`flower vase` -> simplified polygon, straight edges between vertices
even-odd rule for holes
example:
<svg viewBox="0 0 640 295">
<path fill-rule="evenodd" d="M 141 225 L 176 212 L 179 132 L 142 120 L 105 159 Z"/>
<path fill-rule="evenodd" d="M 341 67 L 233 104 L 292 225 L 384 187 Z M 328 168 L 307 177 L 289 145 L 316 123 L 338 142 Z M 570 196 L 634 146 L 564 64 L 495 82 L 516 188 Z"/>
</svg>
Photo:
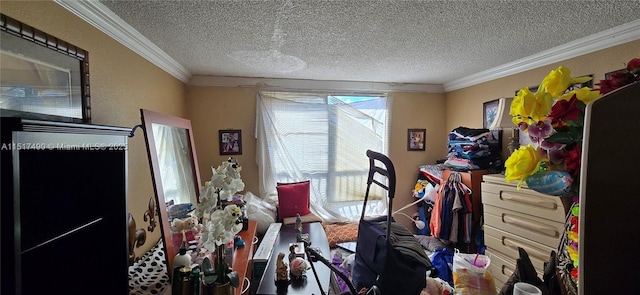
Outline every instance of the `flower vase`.
<svg viewBox="0 0 640 295">
<path fill-rule="evenodd" d="M 234 289 L 230 282 L 229 282 L 222 284 L 216 283 L 209 285 L 207 285 L 203 286 L 203 295 L 233 295 L 234 293 Z"/>
<path fill-rule="evenodd" d="M 548 195 L 563 197 L 572 195 L 572 189 L 573 179 L 570 174 L 565 171 L 557 171 L 553 170 L 551 171 L 546 171 L 538 172 L 528 177 L 526 181 L 528 187 L 537 192 Z"/>
<path fill-rule="evenodd" d="M 219 283 L 214 284 L 214 290 L 213 295 L 233 295 L 234 293 L 234 289 L 230 282 L 229 282 L 222 284 L 217 284 Z"/>
</svg>

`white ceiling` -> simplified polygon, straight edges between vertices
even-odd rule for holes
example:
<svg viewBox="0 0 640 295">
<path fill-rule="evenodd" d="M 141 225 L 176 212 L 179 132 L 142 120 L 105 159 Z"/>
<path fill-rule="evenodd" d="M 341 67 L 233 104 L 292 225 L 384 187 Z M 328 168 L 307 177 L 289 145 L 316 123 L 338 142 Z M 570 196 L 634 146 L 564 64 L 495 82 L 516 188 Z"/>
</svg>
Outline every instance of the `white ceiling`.
<svg viewBox="0 0 640 295">
<path fill-rule="evenodd" d="M 249 77 L 256 81 L 267 78 L 334 81 L 381 82 L 387 85 L 427 85 L 449 91 L 634 40 L 640 39 L 640 1 L 587 1 L 583 0 L 527 1 L 302 1 L 289 0 L 279 1 L 222 0 L 214 1 L 126 1 L 122 0 L 78 1 L 55 0 L 61 5 L 113 37 L 178 78 L 188 83 L 231 81 L 229 77 Z"/>
</svg>

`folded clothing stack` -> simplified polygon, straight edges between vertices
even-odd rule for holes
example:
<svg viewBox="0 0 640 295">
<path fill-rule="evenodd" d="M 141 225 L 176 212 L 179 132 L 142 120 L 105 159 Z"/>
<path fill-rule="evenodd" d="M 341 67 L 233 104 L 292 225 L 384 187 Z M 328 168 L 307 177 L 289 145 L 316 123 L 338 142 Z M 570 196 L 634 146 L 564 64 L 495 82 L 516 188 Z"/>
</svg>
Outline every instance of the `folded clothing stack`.
<svg viewBox="0 0 640 295">
<path fill-rule="evenodd" d="M 452 170 L 461 171 L 494 168 L 502 164 L 500 157 L 500 148 L 499 140 L 492 138 L 493 136 L 489 129 L 482 128 L 478 129 L 463 127 L 458 127 L 451 131 L 448 138 L 448 154 L 447 159 L 444 163 L 445 167 Z"/>
</svg>

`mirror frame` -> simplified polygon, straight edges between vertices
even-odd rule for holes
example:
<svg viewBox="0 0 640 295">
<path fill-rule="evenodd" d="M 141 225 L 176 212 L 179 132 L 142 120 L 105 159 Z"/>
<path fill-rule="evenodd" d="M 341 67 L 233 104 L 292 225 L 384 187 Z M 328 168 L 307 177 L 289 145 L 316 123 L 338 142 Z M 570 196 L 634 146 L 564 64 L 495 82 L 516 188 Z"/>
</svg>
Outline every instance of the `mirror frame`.
<svg viewBox="0 0 640 295">
<path fill-rule="evenodd" d="M 155 140 L 153 133 L 152 125 L 157 124 L 186 129 L 192 156 L 191 161 L 193 172 L 193 176 L 196 195 L 196 199 L 199 203 L 200 187 L 200 176 L 192 129 L 190 120 L 159 113 L 141 108 L 142 127 L 143 127 L 153 182 L 153 186 L 157 205 L 161 231 L 163 240 L 169 276 L 172 279 L 173 263 L 173 259 L 178 252 L 178 249 L 174 248 L 171 238 L 172 237 L 170 224 L 168 218 L 167 207 L 165 201 L 165 196 L 160 171 Z"/>
</svg>

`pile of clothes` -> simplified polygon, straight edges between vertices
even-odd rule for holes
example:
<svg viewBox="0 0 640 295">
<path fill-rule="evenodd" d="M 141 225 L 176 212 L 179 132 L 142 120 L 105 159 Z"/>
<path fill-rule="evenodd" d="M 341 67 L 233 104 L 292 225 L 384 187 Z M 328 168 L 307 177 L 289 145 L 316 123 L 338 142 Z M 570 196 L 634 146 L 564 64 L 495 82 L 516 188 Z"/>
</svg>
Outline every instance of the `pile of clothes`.
<svg viewBox="0 0 640 295">
<path fill-rule="evenodd" d="M 449 134 L 448 139 L 448 152 L 447 159 L 443 165 L 450 170 L 461 171 L 496 168 L 500 169 L 502 165 L 502 161 L 500 155 L 501 145 L 499 131 L 491 131 L 485 128 L 477 129 L 462 127 L 454 128 Z"/>
</svg>

